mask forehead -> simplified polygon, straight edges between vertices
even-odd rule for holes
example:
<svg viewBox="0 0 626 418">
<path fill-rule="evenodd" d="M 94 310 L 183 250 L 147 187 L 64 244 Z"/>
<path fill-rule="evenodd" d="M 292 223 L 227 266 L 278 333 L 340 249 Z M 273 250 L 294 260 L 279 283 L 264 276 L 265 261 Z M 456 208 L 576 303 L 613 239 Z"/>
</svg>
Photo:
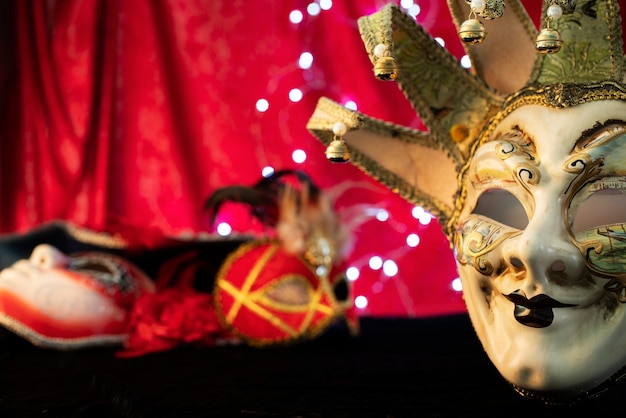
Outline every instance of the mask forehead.
<svg viewBox="0 0 626 418">
<path fill-rule="evenodd" d="M 626 102 L 617 101 L 601 101 L 584 103 L 577 106 L 566 108 L 553 108 L 536 105 L 525 106 L 514 111 L 499 123 L 490 136 L 482 142 L 489 142 L 517 126 L 527 133 L 536 145 L 539 155 L 552 156 L 568 155 L 574 151 L 574 145 L 593 127 L 608 120 L 626 120 Z"/>
<path fill-rule="evenodd" d="M 626 103 L 621 101 L 600 101 L 585 103 L 575 107 L 560 109 L 535 105 L 525 106 L 511 113 L 494 128 L 490 130 L 492 134 L 483 140 L 471 159 L 463 186 L 466 190 L 461 194 L 468 199 L 462 202 L 462 218 L 474 209 L 476 202 L 476 190 L 481 191 L 494 187 L 506 189 L 512 193 L 529 208 L 534 206 L 536 200 L 523 197 L 536 193 L 557 195 L 559 188 L 567 188 L 572 174 L 568 172 L 567 163 L 575 164 L 577 155 L 586 154 L 592 159 L 601 158 L 603 172 L 617 175 L 624 174 L 626 147 L 621 145 L 624 140 L 611 135 L 608 141 L 593 144 L 594 128 L 596 133 L 602 133 L 598 127 L 610 121 L 626 121 Z M 516 193 L 516 186 L 530 183 L 538 185 L 533 188 L 533 192 L 524 194 Z M 495 210 L 500 206 L 506 208 L 509 203 L 505 200 L 498 200 L 496 195 L 490 205 Z M 590 141 L 594 147 L 589 146 Z"/>
</svg>

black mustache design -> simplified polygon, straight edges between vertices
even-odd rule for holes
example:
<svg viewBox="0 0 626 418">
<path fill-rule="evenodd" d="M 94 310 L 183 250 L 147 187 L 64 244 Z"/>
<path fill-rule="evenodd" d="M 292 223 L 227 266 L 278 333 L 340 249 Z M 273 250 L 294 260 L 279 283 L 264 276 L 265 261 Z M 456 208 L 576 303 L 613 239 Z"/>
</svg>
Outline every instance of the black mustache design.
<svg viewBox="0 0 626 418">
<path fill-rule="evenodd" d="M 572 307 L 577 305 L 563 303 L 556 300 L 547 295 L 543 294 L 537 295 L 528 300 L 523 290 L 518 289 L 511 293 L 504 296 L 515 305 L 514 314 L 515 319 L 521 324 L 532 327 L 541 328 L 551 325 L 554 318 L 553 308 L 557 308 Z"/>
</svg>

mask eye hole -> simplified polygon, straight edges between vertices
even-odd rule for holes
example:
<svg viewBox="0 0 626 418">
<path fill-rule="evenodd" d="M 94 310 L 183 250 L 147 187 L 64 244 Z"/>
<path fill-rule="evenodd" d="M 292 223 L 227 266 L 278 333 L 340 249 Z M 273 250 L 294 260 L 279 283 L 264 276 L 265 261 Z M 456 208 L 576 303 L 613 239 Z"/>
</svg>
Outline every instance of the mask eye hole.
<svg viewBox="0 0 626 418">
<path fill-rule="evenodd" d="M 69 269 L 81 274 L 91 277 L 95 279 L 106 286 L 121 285 L 124 275 L 122 269 L 113 262 L 103 257 L 85 256 L 71 258 L 69 262 Z"/>
<path fill-rule="evenodd" d="M 265 297 L 276 303 L 292 307 L 305 307 L 311 303 L 311 291 L 309 283 L 298 277 L 290 277 L 282 280 L 267 290 L 265 294 Z"/>
<path fill-rule="evenodd" d="M 593 194 L 579 205 L 572 224 L 572 231 L 574 234 L 600 226 L 616 224 L 626 224 L 626 192 L 614 189 L 603 189 Z"/>
<path fill-rule="evenodd" d="M 503 189 L 491 189 L 483 192 L 480 196 L 472 213 L 484 216 L 507 226 L 517 229 L 522 230 L 526 228 L 528 224 L 528 217 L 522 203 L 511 193 Z"/>
<path fill-rule="evenodd" d="M 333 289 L 334 295 L 338 302 L 343 302 L 348 301 L 349 294 L 350 292 L 346 276 L 342 275 L 337 281 L 334 285 Z"/>
</svg>

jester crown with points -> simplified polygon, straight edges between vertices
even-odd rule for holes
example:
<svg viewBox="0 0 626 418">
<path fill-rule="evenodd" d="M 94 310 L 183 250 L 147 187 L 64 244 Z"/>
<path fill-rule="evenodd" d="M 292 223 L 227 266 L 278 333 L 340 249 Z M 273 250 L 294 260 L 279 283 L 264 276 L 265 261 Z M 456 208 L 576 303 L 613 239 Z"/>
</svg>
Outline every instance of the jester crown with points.
<svg viewBox="0 0 626 418">
<path fill-rule="evenodd" d="M 471 71 L 467 70 L 411 17 L 394 4 L 387 5 L 376 13 L 359 19 L 359 29 L 378 79 L 395 80 L 428 130 L 424 132 L 373 118 L 347 108 L 325 97 L 321 98 L 307 125 L 310 132 L 328 146 L 327 157 L 333 161 L 350 161 L 409 202 L 423 206 L 437 216 L 450 242 L 464 202 L 464 175 L 477 147 L 488 140 L 491 132 L 504 117 L 523 105 L 537 104 L 558 109 L 598 100 L 626 100 L 622 30 L 618 0 L 549 0 L 544 2 L 542 28 L 538 30 L 519 0 L 507 0 L 505 13 L 503 0 L 448 0 L 448 5 L 471 62 Z M 496 16 L 474 9 L 475 5 L 500 8 Z M 467 36 L 464 32 L 469 24 L 474 32 Z M 559 6 L 559 14 L 554 14 L 554 6 Z"/>
</svg>

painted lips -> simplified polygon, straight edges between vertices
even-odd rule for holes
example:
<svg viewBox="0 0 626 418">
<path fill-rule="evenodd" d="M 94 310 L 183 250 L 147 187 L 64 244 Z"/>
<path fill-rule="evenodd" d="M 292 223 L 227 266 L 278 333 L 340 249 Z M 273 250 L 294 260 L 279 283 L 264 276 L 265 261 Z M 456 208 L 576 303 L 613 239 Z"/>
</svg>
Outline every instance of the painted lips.
<svg viewBox="0 0 626 418">
<path fill-rule="evenodd" d="M 514 311 L 514 317 L 519 323 L 530 327 L 539 328 L 548 327 L 552 322 L 554 318 L 554 308 L 572 307 L 576 305 L 562 303 L 544 294 L 537 295 L 529 299 L 525 295 L 524 291 L 518 289 L 508 295 L 504 295 L 509 301 L 513 302 L 515 306 Z"/>
</svg>

